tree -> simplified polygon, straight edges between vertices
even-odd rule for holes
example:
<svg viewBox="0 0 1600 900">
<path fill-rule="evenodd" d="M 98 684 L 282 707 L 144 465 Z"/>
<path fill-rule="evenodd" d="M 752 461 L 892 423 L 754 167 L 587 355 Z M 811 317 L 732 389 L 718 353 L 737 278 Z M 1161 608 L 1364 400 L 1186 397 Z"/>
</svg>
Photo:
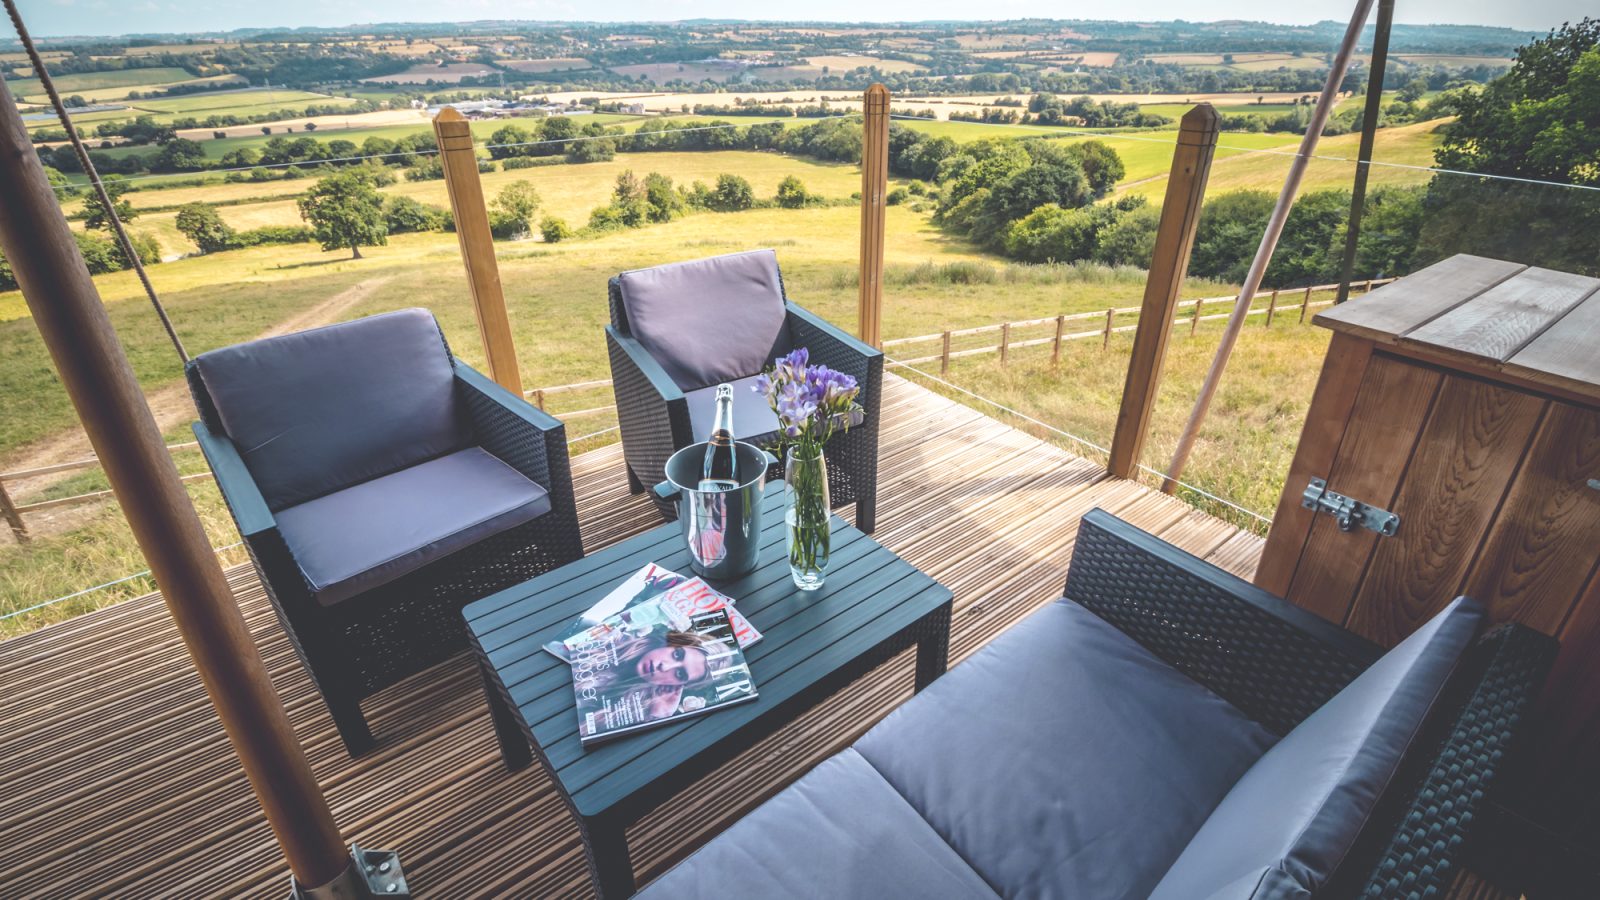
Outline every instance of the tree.
<svg viewBox="0 0 1600 900">
<path fill-rule="evenodd" d="M 314 122 L 309 122 L 308 120 L 304 127 L 307 132 L 314 132 L 317 128 L 317 124 Z"/>
<path fill-rule="evenodd" d="M 779 206 L 788 209 L 794 209 L 803 208 L 810 201 L 811 197 L 803 183 L 799 178 L 793 175 L 789 175 L 782 180 L 777 188 L 776 199 Z"/>
<path fill-rule="evenodd" d="M 1153 260 L 1155 243 L 1160 221 L 1160 207 L 1142 205 L 1137 208 L 1123 214 L 1100 232 L 1094 255 L 1095 260 L 1104 264 L 1134 266 L 1147 269 Z"/>
<path fill-rule="evenodd" d="M 529 145 L 535 140 L 534 134 L 518 124 L 508 124 L 494 131 L 490 137 L 488 149 L 492 158 L 499 159 L 518 156 L 529 155 L 528 151 L 532 149 Z"/>
<path fill-rule="evenodd" d="M 236 231 L 223 220 L 212 205 L 201 203 L 191 203 L 181 207 L 176 216 L 175 225 L 197 248 L 202 255 L 230 249 L 236 244 Z"/>
<path fill-rule="evenodd" d="M 386 245 L 387 229 L 383 214 L 382 199 L 366 172 L 353 170 L 322 178 L 297 201 L 301 217 L 311 225 L 315 237 L 325 251 L 348 247 L 352 252 L 352 259 L 361 259 L 360 247 Z"/>
<path fill-rule="evenodd" d="M 127 224 L 138 215 L 130 202 L 121 198 L 129 189 L 127 178 L 113 174 L 102 179 L 104 189 L 111 202 L 112 209 L 120 221 Z M 97 192 L 90 191 L 86 196 L 84 205 L 85 217 L 84 222 L 85 228 L 91 230 L 100 229 L 111 230 L 111 222 Z"/>
<path fill-rule="evenodd" d="M 1190 266 L 1190 274 L 1236 283 L 1242 282 L 1259 243 L 1275 199 L 1265 191 L 1237 190 L 1224 193 L 1204 204 L 1197 226 Z"/>
<path fill-rule="evenodd" d="M 646 177 L 643 184 L 644 198 L 648 211 L 647 216 L 650 222 L 661 223 L 667 222 L 683 214 L 685 210 L 685 201 L 681 194 L 676 190 L 670 177 L 656 172 L 650 172 Z"/>
<path fill-rule="evenodd" d="M 197 142 L 182 138 L 175 138 L 165 144 L 154 160 L 152 168 L 161 171 L 183 172 L 200 170 L 208 165 L 204 148 Z"/>
<path fill-rule="evenodd" d="M 517 237 L 531 232 L 537 211 L 542 200 L 530 181 L 516 181 L 502 189 L 491 204 L 490 217 L 491 231 L 494 237 L 504 239 Z"/>
<path fill-rule="evenodd" d="M 1421 99 L 1428 92 L 1428 83 L 1426 79 L 1419 77 L 1410 80 L 1398 90 L 1399 99 L 1408 103 L 1414 103 Z"/>
<path fill-rule="evenodd" d="M 750 209 L 754 204 L 754 194 L 750 183 L 743 177 L 731 174 L 721 174 L 718 178 L 707 202 L 708 208 L 721 212 L 730 212 Z"/>
</svg>

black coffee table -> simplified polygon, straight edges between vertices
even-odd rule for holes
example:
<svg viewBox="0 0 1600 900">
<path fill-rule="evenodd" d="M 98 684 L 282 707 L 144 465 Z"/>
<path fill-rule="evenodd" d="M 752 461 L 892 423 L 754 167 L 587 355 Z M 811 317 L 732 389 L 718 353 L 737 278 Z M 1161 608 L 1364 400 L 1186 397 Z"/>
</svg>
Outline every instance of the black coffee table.
<svg viewBox="0 0 1600 900">
<path fill-rule="evenodd" d="M 541 646 L 627 576 L 651 562 L 692 575 L 678 523 L 664 525 L 465 607 L 468 632 L 478 653 L 493 721 L 507 768 L 520 769 L 536 754 L 579 822 L 596 886 L 605 898 L 628 896 L 635 887 L 624 829 L 681 790 L 904 649 L 917 646 L 915 687 L 918 691 L 945 672 L 952 598 L 949 590 L 839 518 L 833 517 L 832 560 L 824 588 L 808 595 L 793 588 L 786 560 L 782 484 L 772 483 L 764 494 L 763 547 L 757 571 L 739 580 L 715 583 L 765 637 L 746 652 L 760 697 L 754 701 L 626 736 L 585 750 L 580 744 L 569 668 Z"/>
</svg>

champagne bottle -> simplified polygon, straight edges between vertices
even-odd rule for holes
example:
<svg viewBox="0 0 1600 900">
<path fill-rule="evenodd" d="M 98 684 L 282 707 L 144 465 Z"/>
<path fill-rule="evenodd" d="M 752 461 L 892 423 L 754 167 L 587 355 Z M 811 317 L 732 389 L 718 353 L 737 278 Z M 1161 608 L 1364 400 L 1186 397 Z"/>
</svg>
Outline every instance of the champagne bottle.
<svg viewBox="0 0 1600 900">
<path fill-rule="evenodd" d="M 716 407 L 713 427 L 706 450 L 702 478 L 698 487 L 702 491 L 722 491 L 734 489 L 739 485 L 733 427 L 733 387 L 728 384 L 721 384 L 716 391 Z"/>
</svg>

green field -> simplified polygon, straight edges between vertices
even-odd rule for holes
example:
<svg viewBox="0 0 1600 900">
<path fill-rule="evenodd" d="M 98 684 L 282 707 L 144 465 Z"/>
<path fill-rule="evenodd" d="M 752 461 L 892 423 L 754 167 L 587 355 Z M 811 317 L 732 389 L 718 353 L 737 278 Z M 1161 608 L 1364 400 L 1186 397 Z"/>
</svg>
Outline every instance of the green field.
<svg viewBox="0 0 1600 900">
<path fill-rule="evenodd" d="M 138 110 L 159 113 L 190 114 L 202 119 L 207 114 L 224 114 L 231 113 L 246 115 L 251 112 L 300 107 L 313 103 L 348 102 L 347 98 L 341 98 L 308 91 L 258 88 L 183 95 L 167 98 L 138 100 L 131 102 Z"/>
<path fill-rule="evenodd" d="M 56 88 L 63 96 L 112 89 L 122 89 L 122 95 L 142 85 L 168 84 L 194 80 L 194 76 L 181 67 L 151 67 L 99 72 L 69 74 L 52 76 Z M 38 78 L 7 80 L 7 86 L 18 98 L 38 96 L 43 97 L 44 92 Z"/>
</svg>

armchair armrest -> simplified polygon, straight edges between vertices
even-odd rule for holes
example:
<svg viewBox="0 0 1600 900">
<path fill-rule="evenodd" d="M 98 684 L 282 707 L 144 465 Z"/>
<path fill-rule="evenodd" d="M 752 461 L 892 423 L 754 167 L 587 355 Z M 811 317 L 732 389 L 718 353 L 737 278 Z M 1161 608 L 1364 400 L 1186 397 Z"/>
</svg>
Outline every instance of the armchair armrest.
<svg viewBox="0 0 1600 900">
<path fill-rule="evenodd" d="M 1183 551 L 1097 508 L 1081 520 L 1064 594 L 1107 620 L 1166 662 L 1188 674 L 1272 732 L 1283 735 L 1350 682 L 1382 654 L 1381 648 Z"/>
<path fill-rule="evenodd" d="M 1350 890 L 1330 890 L 1336 896 L 1359 896 L 1415 898 L 1445 896 L 1465 860 L 1481 861 L 1504 848 L 1504 836 L 1489 826 L 1498 800 L 1506 795 L 1507 780 L 1528 743 L 1523 733 L 1559 647 L 1556 639 L 1515 623 L 1489 629 L 1469 650 L 1444 702 L 1451 713 L 1426 731 L 1395 781 L 1407 787 L 1376 813 L 1367 848 L 1352 853 L 1350 876 L 1366 877 L 1365 885 L 1348 881 Z"/>
<path fill-rule="evenodd" d="M 664 403 L 683 398 L 683 392 L 671 378 L 657 360 L 632 336 L 623 334 L 608 324 L 605 328 L 609 347 L 614 347 L 613 360 L 619 354 L 636 373 L 639 379 L 655 391 Z"/>
<path fill-rule="evenodd" d="M 667 460 L 677 448 L 693 442 L 686 399 L 683 392 L 660 365 L 636 339 L 608 324 L 605 334 L 624 453 L 631 485 L 638 491 L 659 481 Z"/>
<path fill-rule="evenodd" d="M 193 423 L 192 429 L 242 537 L 248 539 L 276 529 L 275 518 L 233 442 L 225 435 L 215 432 L 202 421 Z"/>
<path fill-rule="evenodd" d="M 454 366 L 457 386 L 480 446 L 550 492 L 554 498 L 555 488 L 552 484 L 552 457 L 558 455 L 564 465 L 567 455 L 564 424 L 457 359 Z"/>
<path fill-rule="evenodd" d="M 874 363 L 881 369 L 883 353 L 809 311 L 792 302 L 785 302 L 792 340 L 795 345 L 807 347 L 813 363 L 821 363 L 855 377 L 864 383 Z"/>
</svg>

